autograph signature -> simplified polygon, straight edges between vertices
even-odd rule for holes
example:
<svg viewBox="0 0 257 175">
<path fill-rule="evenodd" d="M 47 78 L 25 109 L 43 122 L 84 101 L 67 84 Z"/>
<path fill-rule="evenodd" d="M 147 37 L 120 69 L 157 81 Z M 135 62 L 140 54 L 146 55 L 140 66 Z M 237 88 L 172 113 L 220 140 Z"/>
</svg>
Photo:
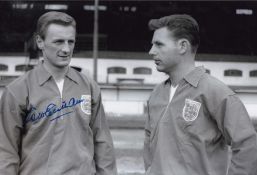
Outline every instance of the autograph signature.
<svg viewBox="0 0 257 175">
<path fill-rule="evenodd" d="M 29 113 L 26 118 L 25 122 L 27 123 L 31 122 L 35 122 L 43 118 L 47 118 L 52 116 L 56 113 L 63 110 L 64 109 L 73 107 L 77 105 L 78 104 L 82 103 L 85 100 L 83 99 L 79 99 L 71 98 L 68 102 L 64 101 L 62 102 L 61 106 L 57 106 L 56 104 L 52 103 L 51 103 L 47 106 L 45 110 L 38 112 L 36 107 L 32 107 L 31 111 Z M 51 121 L 55 120 L 60 117 L 68 114 L 73 112 L 75 111 L 71 111 L 57 116 L 54 118 L 49 121 Z"/>
</svg>

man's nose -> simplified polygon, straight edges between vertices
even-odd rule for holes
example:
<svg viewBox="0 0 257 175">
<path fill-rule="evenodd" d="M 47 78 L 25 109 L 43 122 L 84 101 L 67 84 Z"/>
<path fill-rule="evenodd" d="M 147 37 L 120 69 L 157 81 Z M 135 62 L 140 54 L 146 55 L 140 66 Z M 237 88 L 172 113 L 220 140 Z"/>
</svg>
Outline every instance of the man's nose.
<svg viewBox="0 0 257 175">
<path fill-rule="evenodd" d="M 62 51 L 66 53 L 69 53 L 71 50 L 68 42 L 65 42 L 62 48 Z"/>
<path fill-rule="evenodd" d="M 153 45 L 149 51 L 149 54 L 150 56 L 154 56 L 155 54 L 154 46 Z"/>
</svg>

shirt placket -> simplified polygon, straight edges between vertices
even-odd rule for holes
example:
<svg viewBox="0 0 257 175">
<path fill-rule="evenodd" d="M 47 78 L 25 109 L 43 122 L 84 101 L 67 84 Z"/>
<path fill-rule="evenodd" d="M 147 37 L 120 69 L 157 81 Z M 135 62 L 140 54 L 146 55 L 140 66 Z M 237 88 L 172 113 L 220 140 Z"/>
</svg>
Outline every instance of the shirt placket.
<svg viewBox="0 0 257 175">
<path fill-rule="evenodd" d="M 63 131 L 65 127 L 64 124 L 64 117 L 63 115 L 65 111 L 62 110 L 65 110 L 60 108 L 62 108 L 62 103 L 64 98 L 61 94 L 58 87 L 56 83 L 54 81 L 53 85 L 56 93 L 57 94 L 55 100 L 56 98 L 55 102 L 51 102 L 54 103 L 56 105 L 56 109 L 61 109 L 57 112 L 52 116 L 54 120 L 52 120 L 50 124 L 55 125 L 53 128 L 54 129 L 53 134 L 53 138 L 49 155 L 48 163 L 47 168 L 47 174 L 54 174 L 58 173 L 59 169 L 58 171 L 55 167 L 55 163 L 58 163 L 59 159 L 58 161 L 55 157 L 59 157 L 60 156 L 55 156 L 57 153 L 59 148 L 62 143 Z M 63 88 L 63 93 L 64 91 L 64 89 L 65 85 Z M 58 117 L 59 116 L 61 117 Z"/>
</svg>

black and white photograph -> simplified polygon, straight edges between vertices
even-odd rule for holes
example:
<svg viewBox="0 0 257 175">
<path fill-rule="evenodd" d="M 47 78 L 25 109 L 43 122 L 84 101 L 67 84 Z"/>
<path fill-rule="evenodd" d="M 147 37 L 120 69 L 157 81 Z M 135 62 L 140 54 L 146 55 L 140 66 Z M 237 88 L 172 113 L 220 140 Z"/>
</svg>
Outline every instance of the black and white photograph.
<svg viewBox="0 0 257 175">
<path fill-rule="evenodd" d="M 257 1 L 231 0 L 218 1 L 204 0 L 31 0 L 0 0 L 0 175 L 257 175 Z"/>
</svg>

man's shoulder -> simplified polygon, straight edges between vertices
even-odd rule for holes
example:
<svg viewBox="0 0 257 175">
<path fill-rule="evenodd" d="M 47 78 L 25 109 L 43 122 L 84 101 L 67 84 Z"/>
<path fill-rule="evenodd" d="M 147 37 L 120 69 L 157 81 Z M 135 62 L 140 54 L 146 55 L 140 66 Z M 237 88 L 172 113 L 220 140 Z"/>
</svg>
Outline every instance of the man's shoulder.
<svg viewBox="0 0 257 175">
<path fill-rule="evenodd" d="M 83 73 L 71 67 L 72 72 L 75 74 L 77 75 L 75 76 L 79 76 L 77 77 L 84 79 L 81 81 L 87 81 L 89 83 L 95 83 L 95 81 L 90 77 L 92 76 L 85 74 L 87 73 Z"/>
<path fill-rule="evenodd" d="M 235 92 L 227 85 L 226 84 L 215 77 L 206 73 L 200 80 L 198 86 L 199 90 L 201 91 L 202 95 L 206 97 L 206 99 L 212 99 L 212 101 L 214 101 L 218 104 L 222 101 L 230 96 L 235 95 Z"/>
<path fill-rule="evenodd" d="M 29 71 L 15 79 L 5 86 L 3 93 L 12 94 L 12 96 L 14 96 L 16 100 L 21 101 L 19 102 L 24 102 L 29 93 L 30 86 L 35 86 L 35 82 L 34 84 L 33 81 L 30 81 L 34 78 L 35 80 L 35 72 L 32 70 Z"/>
<path fill-rule="evenodd" d="M 12 81 L 7 85 L 5 86 L 8 88 L 14 89 L 18 89 L 22 87 L 26 86 L 35 75 L 35 70 L 33 69 L 29 71 L 22 75 L 18 77 Z"/>
<path fill-rule="evenodd" d="M 71 68 L 73 73 L 77 76 L 75 77 L 78 77 L 78 81 L 83 84 L 89 85 L 90 86 L 94 88 L 92 89 L 100 89 L 100 88 L 99 86 L 93 78 L 91 78 L 91 76 L 84 73 L 78 71 L 73 68 Z"/>
</svg>

